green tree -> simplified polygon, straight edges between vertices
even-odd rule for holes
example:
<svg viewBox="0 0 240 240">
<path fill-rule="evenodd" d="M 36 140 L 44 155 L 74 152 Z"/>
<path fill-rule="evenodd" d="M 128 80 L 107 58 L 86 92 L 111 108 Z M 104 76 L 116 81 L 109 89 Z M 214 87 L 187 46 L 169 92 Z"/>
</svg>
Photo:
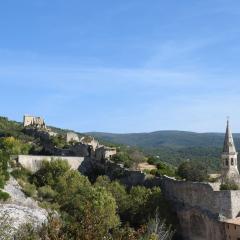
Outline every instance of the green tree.
<svg viewBox="0 0 240 240">
<path fill-rule="evenodd" d="M 146 220 L 151 217 L 154 213 L 157 206 L 158 206 L 161 199 L 162 194 L 161 193 L 160 188 L 156 188 L 149 189 L 142 186 L 135 186 L 137 187 L 132 187 L 129 193 L 128 198 L 128 205 L 126 211 L 122 214 L 122 218 L 125 222 L 129 221 L 130 225 L 136 227 L 138 227 L 143 224 L 146 223 Z"/>
<path fill-rule="evenodd" d="M 105 189 L 109 192 L 110 192 L 115 199 L 117 204 L 117 210 L 120 215 L 124 213 L 126 210 L 129 203 L 128 200 L 128 195 L 125 187 L 117 181 L 113 181 L 111 182 L 109 178 L 106 176 L 99 176 L 96 181 L 94 186 L 101 187 L 107 188 Z"/>
<path fill-rule="evenodd" d="M 74 237 L 74 239 L 90 240 L 94 239 L 99 240 L 109 237 L 110 231 L 119 225 L 119 219 L 116 213 L 116 204 L 115 200 L 104 188 L 98 187 L 89 187 L 86 192 L 81 191 L 72 196 L 61 208 L 61 209 L 67 213 L 69 224 L 67 229 Z"/>
<path fill-rule="evenodd" d="M 67 161 L 59 159 L 55 159 L 57 160 L 45 161 L 43 161 L 42 164 L 41 168 L 32 176 L 32 180 L 31 181 L 37 185 L 35 186 L 41 187 L 45 185 L 49 185 L 52 186 L 56 185 L 60 177 L 70 170 L 70 167 Z"/>
<path fill-rule="evenodd" d="M 13 137 L 7 137 L 0 139 L 0 148 L 2 151 L 10 156 L 10 155 L 27 154 L 29 151 L 31 147 L 29 144 L 26 144 L 21 141 L 20 140 Z"/>
<path fill-rule="evenodd" d="M 208 172 L 207 167 L 202 164 L 198 163 L 194 163 L 189 161 L 187 161 L 180 164 L 177 170 L 177 174 L 182 178 L 187 180 L 188 181 L 194 181 L 199 182 L 206 181 L 208 178 Z"/>
</svg>

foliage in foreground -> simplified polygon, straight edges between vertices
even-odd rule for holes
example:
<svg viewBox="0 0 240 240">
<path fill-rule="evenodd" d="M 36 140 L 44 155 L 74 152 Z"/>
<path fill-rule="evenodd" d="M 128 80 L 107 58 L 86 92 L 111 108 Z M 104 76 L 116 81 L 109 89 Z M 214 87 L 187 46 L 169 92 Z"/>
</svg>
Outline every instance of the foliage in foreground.
<svg viewBox="0 0 240 240">
<path fill-rule="evenodd" d="M 66 229 L 63 222 L 60 218 L 56 216 L 50 215 L 48 222 L 44 224 L 40 227 L 36 229 L 30 224 L 26 224 L 21 227 L 18 232 L 14 235 L 15 239 L 20 240 L 83 240 L 81 239 L 93 240 L 92 236 L 89 235 L 82 238 L 77 237 L 77 238 L 69 236 L 65 231 Z M 146 226 L 141 228 L 137 231 L 135 231 L 131 228 L 127 227 L 115 229 L 111 232 L 113 233 L 103 239 L 110 240 L 171 240 L 174 234 L 170 227 L 167 227 L 164 222 L 161 221 L 157 213 L 155 218 L 151 219 Z"/>
<path fill-rule="evenodd" d="M 35 186 L 37 191 L 36 198 L 46 206 L 51 207 L 59 212 L 60 216 L 59 220 L 61 224 L 58 226 L 59 236 L 51 239 L 73 239 L 90 240 L 94 239 L 98 240 L 107 239 L 131 240 L 166 239 L 151 234 L 148 225 L 148 221 L 153 216 L 158 205 L 163 209 L 159 209 L 160 215 L 162 219 L 166 218 L 164 212 L 167 208 L 163 200 L 161 192 L 159 188 L 148 189 L 144 187 L 138 186 L 127 189 L 117 181 L 112 182 L 105 176 L 98 177 L 95 183 L 91 184 L 87 178 L 83 176 L 77 171 L 71 170 L 66 162 L 62 160 L 56 160 L 49 162 L 44 162 L 42 167 L 39 171 L 32 175 L 17 173 L 16 175 L 20 176 L 21 180 L 27 179 L 27 183 Z M 32 239 L 27 237 L 24 239 Z"/>
</svg>

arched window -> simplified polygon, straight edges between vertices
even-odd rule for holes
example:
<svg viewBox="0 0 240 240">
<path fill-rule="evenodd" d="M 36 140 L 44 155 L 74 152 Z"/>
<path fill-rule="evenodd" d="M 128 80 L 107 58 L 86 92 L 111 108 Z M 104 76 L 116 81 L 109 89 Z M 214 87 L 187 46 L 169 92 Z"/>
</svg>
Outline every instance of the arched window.
<svg viewBox="0 0 240 240">
<path fill-rule="evenodd" d="M 226 166 L 228 166 L 228 159 L 226 159 L 225 162 Z"/>
<path fill-rule="evenodd" d="M 234 158 L 231 158 L 231 165 L 234 165 Z"/>
</svg>

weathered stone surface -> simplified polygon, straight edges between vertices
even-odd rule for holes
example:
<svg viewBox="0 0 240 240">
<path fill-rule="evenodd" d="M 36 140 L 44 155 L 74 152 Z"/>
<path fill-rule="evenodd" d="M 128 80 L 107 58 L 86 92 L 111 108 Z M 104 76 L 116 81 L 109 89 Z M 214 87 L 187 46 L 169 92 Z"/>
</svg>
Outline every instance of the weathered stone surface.
<svg viewBox="0 0 240 240">
<path fill-rule="evenodd" d="M 239 216 L 240 208 L 240 191 L 216 191 L 209 183 L 199 183 L 183 181 L 179 181 L 165 177 L 161 181 L 161 186 L 167 200 L 171 201 L 174 208 L 178 216 L 181 228 L 181 232 L 185 239 L 190 240 L 218 240 L 225 239 L 225 233 L 223 223 L 218 220 L 226 218 L 230 219 Z"/>
<path fill-rule="evenodd" d="M 23 224 L 29 223 L 33 225 L 34 226 L 41 226 L 46 220 L 47 222 L 47 215 L 48 215 L 46 210 L 39 207 L 38 206 L 37 202 L 30 198 L 26 197 L 22 191 L 21 192 L 21 188 L 15 179 L 11 177 L 9 181 L 7 183 L 4 189 L 4 191 L 5 191 L 10 194 L 11 198 L 10 200 L 9 200 L 5 203 L 1 203 L 0 206 L 0 219 L 5 218 L 7 223 L 8 221 L 10 224 L 12 234 L 13 233 Z M 9 229 L 5 230 L 9 231 Z"/>
<path fill-rule="evenodd" d="M 80 140 L 78 134 L 77 134 L 73 132 L 67 132 L 66 137 L 66 142 L 68 143 L 72 141 L 77 142 L 81 141 Z"/>
<path fill-rule="evenodd" d="M 177 211 L 177 213 L 180 224 L 182 236 L 184 240 L 225 240 L 225 232 L 223 223 L 220 222 L 209 215 L 196 208 L 191 208 L 187 209 L 182 209 Z"/>
<path fill-rule="evenodd" d="M 44 156 L 26 155 L 18 155 L 18 157 L 17 162 L 19 163 L 25 168 L 31 171 L 31 172 L 35 172 L 40 169 L 41 165 L 44 160 L 46 161 L 50 161 L 58 159 L 66 160 L 73 170 L 78 170 L 80 166 L 84 160 L 84 157 L 76 157 L 58 156 Z"/>
</svg>

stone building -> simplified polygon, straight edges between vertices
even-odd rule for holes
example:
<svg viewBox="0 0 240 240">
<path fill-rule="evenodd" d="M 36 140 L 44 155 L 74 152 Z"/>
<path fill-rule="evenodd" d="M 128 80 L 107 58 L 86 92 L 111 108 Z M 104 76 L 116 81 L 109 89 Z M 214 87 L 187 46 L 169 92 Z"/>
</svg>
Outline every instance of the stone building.
<svg viewBox="0 0 240 240">
<path fill-rule="evenodd" d="M 68 132 L 66 135 L 66 139 L 67 143 L 72 142 L 79 142 L 80 140 L 78 134 L 77 134 L 73 132 Z"/>
<path fill-rule="evenodd" d="M 101 146 L 95 150 L 95 156 L 96 160 L 101 160 L 105 159 L 110 160 L 117 152 L 116 148 L 112 148 L 104 146 Z"/>
<path fill-rule="evenodd" d="M 237 159 L 238 153 L 236 150 L 232 134 L 229 124 L 229 121 L 227 121 L 227 125 L 225 137 L 224 142 L 222 157 L 221 168 L 221 177 L 222 183 L 231 182 L 240 183 L 240 178 L 238 168 Z"/>
<path fill-rule="evenodd" d="M 238 217 L 233 219 L 228 219 L 224 221 L 224 225 L 226 234 L 226 239 L 233 240 L 240 240 L 240 218 Z"/>
<path fill-rule="evenodd" d="M 237 163 L 237 153 L 234 142 L 229 123 L 229 120 L 227 124 L 221 159 L 221 175 L 218 182 L 214 183 L 204 182 L 206 183 L 193 182 L 181 180 L 177 180 L 173 178 L 163 177 L 160 184 L 163 192 L 167 200 L 172 203 L 173 208 L 179 220 L 179 232 L 181 233 L 184 240 L 224 240 L 228 239 L 235 240 L 240 240 L 240 190 L 220 190 L 220 184 L 225 183 L 234 182 L 240 185 L 240 178 Z"/>
<path fill-rule="evenodd" d="M 23 120 L 23 126 L 26 127 L 30 126 L 36 128 L 41 128 L 46 129 L 46 125 L 44 119 L 40 117 L 30 116 L 28 115 L 24 115 Z"/>
</svg>

